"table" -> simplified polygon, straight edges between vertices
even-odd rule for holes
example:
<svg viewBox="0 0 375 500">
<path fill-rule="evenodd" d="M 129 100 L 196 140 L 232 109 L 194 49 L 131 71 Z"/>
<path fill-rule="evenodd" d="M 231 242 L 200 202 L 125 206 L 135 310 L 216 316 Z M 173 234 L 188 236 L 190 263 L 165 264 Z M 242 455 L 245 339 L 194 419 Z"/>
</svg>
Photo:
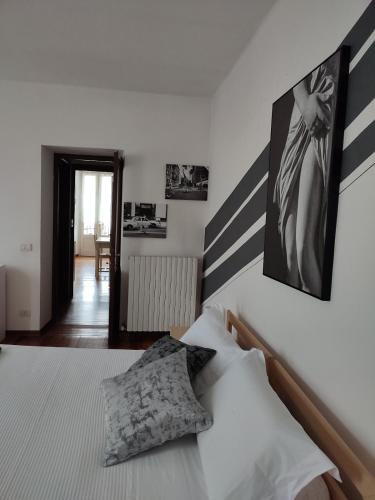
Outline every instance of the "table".
<svg viewBox="0 0 375 500">
<path fill-rule="evenodd" d="M 110 249 L 110 237 L 108 236 L 100 236 L 102 237 L 98 237 L 95 241 L 95 277 L 98 281 L 99 278 L 100 258 L 101 251 L 104 249 Z"/>
</svg>

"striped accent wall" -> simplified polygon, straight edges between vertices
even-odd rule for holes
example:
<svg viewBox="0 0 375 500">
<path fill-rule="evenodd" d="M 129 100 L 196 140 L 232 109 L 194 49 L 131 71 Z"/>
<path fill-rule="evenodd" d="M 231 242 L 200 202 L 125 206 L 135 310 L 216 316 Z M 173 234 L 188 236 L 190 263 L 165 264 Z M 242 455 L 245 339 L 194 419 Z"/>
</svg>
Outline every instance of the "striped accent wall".
<svg viewBox="0 0 375 500">
<path fill-rule="evenodd" d="M 263 256 L 269 153 L 269 142 L 205 228 L 205 250 L 203 264 L 202 302 L 204 302 L 242 272 L 262 260 Z M 373 0 L 363 14 L 341 44 L 351 47 L 346 117 L 340 188 L 340 193 L 365 172 L 375 164 L 375 0 Z"/>
</svg>

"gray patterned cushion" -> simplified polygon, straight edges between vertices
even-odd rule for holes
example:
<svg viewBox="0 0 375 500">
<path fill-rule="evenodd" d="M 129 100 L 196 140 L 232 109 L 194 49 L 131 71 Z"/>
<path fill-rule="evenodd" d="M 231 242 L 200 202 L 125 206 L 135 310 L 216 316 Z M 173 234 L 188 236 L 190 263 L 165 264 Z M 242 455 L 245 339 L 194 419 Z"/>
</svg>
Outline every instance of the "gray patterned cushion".
<svg viewBox="0 0 375 500">
<path fill-rule="evenodd" d="M 168 335 L 166 335 L 158 340 L 144 352 L 140 359 L 131 366 L 129 370 L 130 371 L 141 368 L 154 361 L 165 357 L 182 349 L 185 348 L 187 352 L 187 364 L 190 380 L 193 380 L 197 374 L 216 353 L 214 349 L 191 345 L 189 345 L 175 339 Z"/>
<path fill-rule="evenodd" d="M 112 378 L 103 380 L 102 385 L 104 393 L 106 409 L 105 419 L 106 435 L 104 466 L 117 464 L 141 452 L 162 444 L 167 441 L 178 438 L 186 434 L 195 433 L 208 429 L 212 424 L 212 419 L 208 412 L 197 401 L 193 392 L 187 370 L 186 355 L 186 348 L 171 355 L 153 362 L 140 369 L 135 369 Z"/>
</svg>

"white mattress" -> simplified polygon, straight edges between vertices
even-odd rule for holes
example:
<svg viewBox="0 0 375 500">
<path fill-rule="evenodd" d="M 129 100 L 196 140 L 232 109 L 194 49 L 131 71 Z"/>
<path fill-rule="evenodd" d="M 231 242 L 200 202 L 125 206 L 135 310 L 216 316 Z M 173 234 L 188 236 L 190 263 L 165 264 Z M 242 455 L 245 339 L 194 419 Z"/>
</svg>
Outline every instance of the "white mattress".
<svg viewBox="0 0 375 500">
<path fill-rule="evenodd" d="M 0 354 L 0 500 L 7 500 L 171 500 L 207 500 L 203 474 L 195 437 L 187 437 L 145 453 L 122 464 L 106 468 L 102 466 L 104 439 L 104 402 L 99 386 L 101 380 L 124 371 L 141 355 L 139 351 L 8 346 L 4 345 Z"/>
</svg>

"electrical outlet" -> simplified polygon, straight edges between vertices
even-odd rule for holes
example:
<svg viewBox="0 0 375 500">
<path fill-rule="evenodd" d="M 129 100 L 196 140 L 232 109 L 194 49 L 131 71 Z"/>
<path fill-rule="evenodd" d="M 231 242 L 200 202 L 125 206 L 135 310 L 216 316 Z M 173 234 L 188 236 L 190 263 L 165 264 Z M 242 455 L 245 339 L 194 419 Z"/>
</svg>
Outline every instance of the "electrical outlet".
<svg viewBox="0 0 375 500">
<path fill-rule="evenodd" d="M 19 316 L 23 318 L 28 318 L 32 315 L 31 314 L 30 310 L 20 310 L 19 312 Z"/>
</svg>

